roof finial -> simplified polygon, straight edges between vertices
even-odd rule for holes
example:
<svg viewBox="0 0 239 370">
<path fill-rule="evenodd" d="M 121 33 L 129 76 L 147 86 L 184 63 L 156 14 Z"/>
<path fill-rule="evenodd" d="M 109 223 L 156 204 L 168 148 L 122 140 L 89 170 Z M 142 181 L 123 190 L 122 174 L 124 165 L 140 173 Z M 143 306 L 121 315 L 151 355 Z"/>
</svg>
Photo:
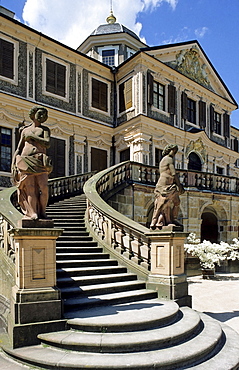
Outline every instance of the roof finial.
<svg viewBox="0 0 239 370">
<path fill-rule="evenodd" d="M 107 23 L 112 24 L 114 24 L 116 22 L 116 18 L 113 14 L 113 0 L 110 0 L 111 7 L 110 14 L 106 19 Z"/>
</svg>

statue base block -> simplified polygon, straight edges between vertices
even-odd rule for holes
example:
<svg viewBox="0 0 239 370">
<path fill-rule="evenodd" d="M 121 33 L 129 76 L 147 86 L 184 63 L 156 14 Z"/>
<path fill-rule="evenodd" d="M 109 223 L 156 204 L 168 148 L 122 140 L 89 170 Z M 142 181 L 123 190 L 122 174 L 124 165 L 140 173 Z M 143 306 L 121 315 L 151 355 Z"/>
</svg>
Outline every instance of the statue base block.
<svg viewBox="0 0 239 370">
<path fill-rule="evenodd" d="M 65 330 L 66 324 L 66 320 L 62 318 L 62 304 L 60 292 L 57 288 L 19 289 L 16 285 L 12 290 L 11 313 L 12 313 L 8 323 L 8 330 L 12 343 L 13 348 L 36 344 L 40 344 L 36 335 L 50 331 L 58 331 Z"/>
<path fill-rule="evenodd" d="M 22 228 L 54 228 L 54 221 L 49 219 L 39 219 L 35 220 L 27 219 L 22 219 L 21 221 L 20 219 L 18 226 Z"/>
<path fill-rule="evenodd" d="M 176 276 L 154 275 L 149 275 L 147 283 L 147 288 L 150 289 L 156 290 L 158 294 L 158 298 L 174 300 L 180 307 L 185 306 L 192 307 L 192 297 L 188 293 L 188 289 L 187 276 L 184 274 Z"/>
</svg>

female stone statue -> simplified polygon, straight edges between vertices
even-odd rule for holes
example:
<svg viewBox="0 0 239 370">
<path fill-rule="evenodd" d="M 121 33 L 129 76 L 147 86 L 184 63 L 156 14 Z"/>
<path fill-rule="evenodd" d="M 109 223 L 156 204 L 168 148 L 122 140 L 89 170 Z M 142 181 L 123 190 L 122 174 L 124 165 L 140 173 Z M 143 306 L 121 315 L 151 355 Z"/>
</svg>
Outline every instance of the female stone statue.
<svg viewBox="0 0 239 370">
<path fill-rule="evenodd" d="M 31 124 L 22 128 L 21 131 L 20 140 L 16 151 L 13 156 L 12 167 L 13 180 L 17 187 L 18 199 L 19 204 L 24 214 L 24 219 L 30 219 L 34 220 L 39 219 L 46 218 L 45 212 L 48 200 L 48 176 L 52 170 L 52 166 L 46 152 L 50 145 L 50 131 L 48 127 L 40 125 L 47 120 L 48 116 L 47 108 L 37 106 L 30 109 L 29 116 L 32 120 Z"/>
<path fill-rule="evenodd" d="M 177 219 L 179 211 L 179 207 L 180 203 L 179 195 L 184 193 L 184 189 L 178 178 L 174 165 L 173 161 L 174 157 L 178 150 L 178 146 L 173 144 L 165 146 L 163 153 L 162 152 L 163 157 L 160 163 L 159 169 L 160 171 L 160 176 L 154 191 L 155 195 L 154 210 L 150 227 L 152 229 L 160 229 L 164 226 L 171 225 L 178 226 L 182 226 Z"/>
</svg>

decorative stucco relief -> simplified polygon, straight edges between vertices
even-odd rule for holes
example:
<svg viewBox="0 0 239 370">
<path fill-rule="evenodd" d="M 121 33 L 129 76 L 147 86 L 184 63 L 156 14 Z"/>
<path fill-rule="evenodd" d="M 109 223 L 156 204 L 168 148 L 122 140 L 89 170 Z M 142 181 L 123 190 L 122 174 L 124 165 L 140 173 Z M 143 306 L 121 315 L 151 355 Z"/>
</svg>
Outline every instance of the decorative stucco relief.
<svg viewBox="0 0 239 370">
<path fill-rule="evenodd" d="M 188 77 L 202 85 L 213 91 L 213 89 L 208 78 L 207 65 L 200 60 L 199 55 L 199 49 L 195 46 L 189 49 L 181 50 L 176 56 L 176 60 L 172 62 L 169 62 L 169 65 L 183 74 Z"/>
<path fill-rule="evenodd" d="M 206 150 L 201 138 L 200 138 L 195 141 L 190 141 L 190 142 L 186 148 L 186 154 L 187 158 L 188 156 L 191 152 L 195 152 L 199 154 L 203 161 L 204 163 L 206 159 L 206 154 L 207 154 Z"/>
</svg>

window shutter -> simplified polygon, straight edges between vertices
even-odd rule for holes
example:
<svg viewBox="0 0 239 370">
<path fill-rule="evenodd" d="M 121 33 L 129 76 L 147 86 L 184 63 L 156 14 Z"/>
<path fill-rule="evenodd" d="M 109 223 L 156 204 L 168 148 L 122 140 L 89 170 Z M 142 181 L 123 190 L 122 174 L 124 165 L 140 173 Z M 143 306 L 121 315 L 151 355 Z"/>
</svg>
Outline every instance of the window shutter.
<svg viewBox="0 0 239 370">
<path fill-rule="evenodd" d="M 234 151 L 238 152 L 239 146 L 238 147 L 238 142 L 237 138 L 234 138 Z"/>
<path fill-rule="evenodd" d="M 224 132 L 224 136 L 226 137 L 230 137 L 230 116 L 226 113 L 225 112 L 223 116 Z"/>
<path fill-rule="evenodd" d="M 108 87 L 106 83 L 100 82 L 100 109 L 104 111 L 107 111 L 108 107 L 107 100 L 107 91 Z"/>
<path fill-rule="evenodd" d="M 132 78 L 130 78 L 130 79 L 126 81 L 119 86 L 119 112 L 122 112 L 132 107 Z"/>
<path fill-rule="evenodd" d="M 123 82 L 120 86 L 119 84 L 119 112 L 122 112 L 126 110 L 125 106 L 124 91 L 125 87 Z"/>
<path fill-rule="evenodd" d="M 149 72 L 147 72 L 147 77 L 148 93 L 147 91 L 148 95 L 148 104 L 152 105 L 153 103 L 153 77 L 151 73 Z"/>
<path fill-rule="evenodd" d="M 206 126 L 206 103 L 202 101 L 199 101 L 199 125 L 201 128 L 205 128 Z"/>
<path fill-rule="evenodd" d="M 126 102 L 126 109 L 128 109 L 132 107 L 132 79 L 130 79 L 125 82 L 126 86 L 125 92 L 126 96 L 125 94 Z"/>
<path fill-rule="evenodd" d="M 46 90 L 49 92 L 65 97 L 66 79 L 66 68 L 65 66 L 55 62 L 48 59 L 46 61 Z"/>
<path fill-rule="evenodd" d="M 55 67 L 55 63 L 52 61 L 47 59 L 46 62 L 46 90 L 49 92 L 55 93 L 55 73 L 56 75 Z"/>
<path fill-rule="evenodd" d="M 99 100 L 99 85 L 97 80 L 93 78 L 92 79 L 92 106 L 96 108 L 99 108 L 98 104 Z"/>
<path fill-rule="evenodd" d="M 171 114 L 176 114 L 176 90 L 175 86 L 172 85 L 168 85 L 168 112 Z"/>
<path fill-rule="evenodd" d="M 65 88 L 66 78 L 65 80 L 66 74 L 66 67 L 60 64 L 57 64 L 57 91 L 56 93 L 61 96 L 65 97 Z"/>
<path fill-rule="evenodd" d="M 108 106 L 107 105 L 107 84 L 93 78 L 92 79 L 92 106 L 95 108 L 105 111 L 107 111 Z"/>
<path fill-rule="evenodd" d="M 14 78 L 13 68 L 14 56 L 14 44 L 5 40 L 1 39 L 0 40 L 0 75 L 12 79 Z"/>
<path fill-rule="evenodd" d="M 215 127 L 214 112 L 214 108 L 211 104 L 210 107 L 210 129 L 213 133 L 215 131 L 216 127 Z"/>
<path fill-rule="evenodd" d="M 181 115 L 182 119 L 185 119 L 186 121 L 187 117 L 187 94 L 184 92 L 182 92 L 181 99 Z"/>
</svg>

